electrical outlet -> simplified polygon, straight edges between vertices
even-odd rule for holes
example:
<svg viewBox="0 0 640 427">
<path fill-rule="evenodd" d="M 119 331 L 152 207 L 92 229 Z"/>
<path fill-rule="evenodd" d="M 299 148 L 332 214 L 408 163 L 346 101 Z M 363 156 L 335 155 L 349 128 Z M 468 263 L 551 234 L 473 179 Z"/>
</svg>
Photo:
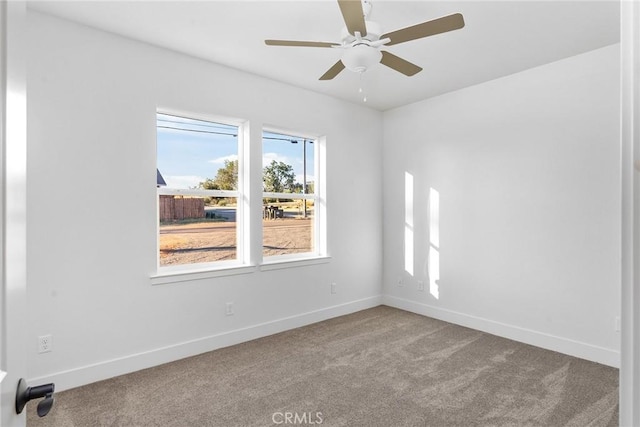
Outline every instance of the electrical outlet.
<svg viewBox="0 0 640 427">
<path fill-rule="evenodd" d="M 424 282 L 422 281 L 418 281 L 417 284 L 417 290 L 420 291 L 424 291 Z"/>
<path fill-rule="evenodd" d="M 51 352 L 52 350 L 52 335 L 48 334 L 50 335 L 39 336 L 38 339 L 38 353 L 42 353 Z"/>
<path fill-rule="evenodd" d="M 227 302 L 225 312 L 226 316 L 230 316 L 234 314 L 234 311 L 233 302 Z"/>
<path fill-rule="evenodd" d="M 620 332 L 621 328 L 621 318 L 618 316 L 616 316 L 614 322 L 614 329 L 616 332 Z"/>
<path fill-rule="evenodd" d="M 331 294 L 336 294 L 337 290 L 337 284 L 334 282 L 332 282 L 331 285 Z"/>
<path fill-rule="evenodd" d="M 397 285 L 400 287 L 404 286 L 403 279 L 400 275 L 397 280 Z"/>
</svg>

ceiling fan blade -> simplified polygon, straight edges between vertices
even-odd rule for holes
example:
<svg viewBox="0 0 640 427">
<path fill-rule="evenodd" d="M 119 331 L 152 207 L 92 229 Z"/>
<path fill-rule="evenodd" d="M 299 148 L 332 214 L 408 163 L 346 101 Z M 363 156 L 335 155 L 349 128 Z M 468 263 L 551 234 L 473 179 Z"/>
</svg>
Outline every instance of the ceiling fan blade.
<svg viewBox="0 0 640 427">
<path fill-rule="evenodd" d="M 330 80 L 337 76 L 345 67 L 341 60 L 339 61 L 333 65 L 328 71 L 319 78 L 319 80 Z"/>
<path fill-rule="evenodd" d="M 265 44 L 271 46 L 283 46 L 306 47 L 317 47 L 326 48 L 336 46 L 341 46 L 337 43 L 323 42 L 301 41 L 277 40 L 265 40 Z"/>
<path fill-rule="evenodd" d="M 382 59 L 379 61 L 383 64 L 407 76 L 412 76 L 421 71 L 422 68 L 412 63 L 401 58 L 386 51 L 382 51 Z"/>
<path fill-rule="evenodd" d="M 363 10 L 361 0 L 338 0 L 339 6 L 349 33 L 355 36 L 355 32 L 359 32 L 363 38 L 367 33 Z"/>
<path fill-rule="evenodd" d="M 389 46 L 446 32 L 462 28 L 465 25 L 463 17 L 460 13 L 457 13 L 433 20 L 384 34 L 380 38 L 382 39 L 390 37 L 391 41 L 385 45 Z"/>
</svg>

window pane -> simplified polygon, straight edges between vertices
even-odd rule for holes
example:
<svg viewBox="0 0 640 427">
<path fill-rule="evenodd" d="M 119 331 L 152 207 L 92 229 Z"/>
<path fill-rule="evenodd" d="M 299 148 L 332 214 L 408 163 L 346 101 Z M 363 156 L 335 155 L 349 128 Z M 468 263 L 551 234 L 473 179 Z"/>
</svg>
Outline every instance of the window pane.
<svg viewBox="0 0 640 427">
<path fill-rule="evenodd" d="M 314 140 L 293 135 L 270 132 L 263 132 L 263 191 L 274 193 L 292 193 L 291 199 L 263 198 L 263 257 L 315 252 L 314 237 L 314 201 L 308 200 L 296 199 L 293 194 L 314 194 L 315 189 L 314 166 Z"/>
<path fill-rule="evenodd" d="M 271 256 L 314 252 L 313 238 L 314 234 L 314 204 L 313 200 L 289 199 L 276 199 L 264 198 L 263 203 L 263 257 Z M 306 218 L 305 215 L 305 205 L 306 207 Z"/>
<path fill-rule="evenodd" d="M 157 113 L 157 186 L 185 190 L 183 196 L 160 195 L 158 203 L 159 209 L 159 265 L 164 266 L 203 263 L 237 259 L 236 198 L 208 197 L 189 195 L 189 189 L 238 191 L 238 127 L 231 125 L 167 114 Z"/>
<path fill-rule="evenodd" d="M 314 168 L 314 141 L 310 139 L 289 135 L 267 132 L 263 132 L 263 187 L 266 192 L 314 194 L 315 187 Z"/>
<path fill-rule="evenodd" d="M 201 263 L 237 259 L 236 198 L 211 198 L 159 195 L 159 253 L 161 266 Z"/>
<path fill-rule="evenodd" d="M 157 151 L 158 185 L 162 186 L 161 177 L 163 178 L 168 188 L 178 188 L 182 189 L 197 188 L 228 190 L 237 190 L 238 156 L 238 127 L 214 122 L 193 119 L 157 113 Z"/>
</svg>

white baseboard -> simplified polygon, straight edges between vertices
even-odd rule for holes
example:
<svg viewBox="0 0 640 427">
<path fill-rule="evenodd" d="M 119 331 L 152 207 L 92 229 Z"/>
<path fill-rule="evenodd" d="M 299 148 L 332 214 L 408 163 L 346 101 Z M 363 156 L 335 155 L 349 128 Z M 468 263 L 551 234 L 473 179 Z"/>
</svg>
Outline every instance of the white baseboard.
<svg viewBox="0 0 640 427">
<path fill-rule="evenodd" d="M 382 296 L 375 296 L 271 321 L 169 346 L 105 361 L 44 376 L 29 379 L 28 383 L 32 384 L 47 383 L 55 383 L 57 391 L 62 391 L 125 374 L 148 368 L 221 348 L 252 340 L 325 320 L 382 305 Z"/>
<path fill-rule="evenodd" d="M 417 302 L 387 295 L 382 296 L 383 304 L 407 311 L 478 330 L 509 339 L 591 361 L 618 368 L 620 364 L 620 353 L 617 351 L 540 332 L 494 321 Z"/>
<path fill-rule="evenodd" d="M 478 330 L 528 344 L 618 368 L 620 364 L 620 352 L 568 339 L 493 321 L 400 298 L 385 295 L 367 298 L 271 321 L 206 337 L 152 350 L 105 361 L 44 376 L 29 379 L 28 382 L 34 384 L 52 382 L 56 384 L 56 391 L 62 391 L 144 369 L 281 332 L 377 306 L 382 304 Z"/>
</svg>

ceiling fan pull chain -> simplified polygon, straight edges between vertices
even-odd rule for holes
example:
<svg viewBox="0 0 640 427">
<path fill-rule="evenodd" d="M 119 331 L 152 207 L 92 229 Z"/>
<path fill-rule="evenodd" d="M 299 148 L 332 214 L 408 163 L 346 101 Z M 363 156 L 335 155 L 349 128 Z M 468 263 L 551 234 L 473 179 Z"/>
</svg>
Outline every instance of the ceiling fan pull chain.
<svg viewBox="0 0 640 427">
<path fill-rule="evenodd" d="M 364 75 L 365 71 L 364 70 L 359 72 L 360 76 L 359 77 L 360 81 L 359 88 L 358 92 L 362 95 L 363 102 L 366 103 L 367 101 L 367 97 L 365 87 L 365 82 Z"/>
</svg>

